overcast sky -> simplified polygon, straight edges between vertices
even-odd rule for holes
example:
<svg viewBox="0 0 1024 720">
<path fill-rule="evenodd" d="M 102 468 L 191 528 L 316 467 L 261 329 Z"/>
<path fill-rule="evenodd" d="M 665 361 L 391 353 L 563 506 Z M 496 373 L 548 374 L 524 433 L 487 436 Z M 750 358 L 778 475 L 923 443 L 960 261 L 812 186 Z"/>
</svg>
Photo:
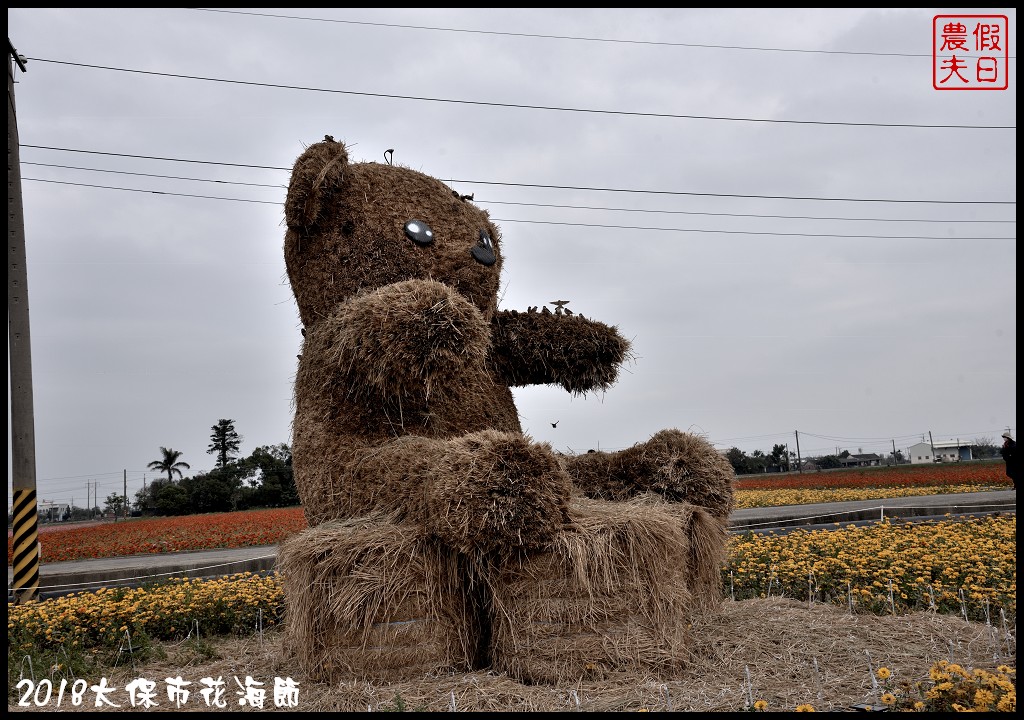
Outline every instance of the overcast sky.
<svg viewBox="0 0 1024 720">
<path fill-rule="evenodd" d="M 625 448 L 668 426 L 703 434 L 718 447 L 770 451 L 777 442 L 808 456 L 843 450 L 886 453 L 924 439 L 998 439 L 1007 426 L 1016 433 L 1016 14 L 1014 9 L 367 9 L 8 9 L 9 42 L 27 59 L 27 73 L 15 70 L 28 276 L 38 498 L 84 506 L 87 483 L 98 482 L 99 496 L 140 488 L 162 446 L 180 450 L 193 473 L 211 470 L 210 429 L 220 418 L 234 419 L 245 456 L 261 445 L 290 443 L 293 383 L 301 329 L 283 261 L 283 205 L 290 167 L 305 147 L 329 134 L 349 145 L 352 160 L 381 162 L 390 147 L 395 162 L 440 178 L 490 212 L 502 232 L 505 260 L 500 308 L 521 310 L 566 299 L 571 310 L 616 326 L 633 344 L 635 358 L 606 393 L 579 397 L 550 386 L 514 390 L 525 433 L 564 452 Z M 932 17 L 959 13 L 1009 16 L 1008 90 L 942 91 L 933 88 Z"/>
</svg>

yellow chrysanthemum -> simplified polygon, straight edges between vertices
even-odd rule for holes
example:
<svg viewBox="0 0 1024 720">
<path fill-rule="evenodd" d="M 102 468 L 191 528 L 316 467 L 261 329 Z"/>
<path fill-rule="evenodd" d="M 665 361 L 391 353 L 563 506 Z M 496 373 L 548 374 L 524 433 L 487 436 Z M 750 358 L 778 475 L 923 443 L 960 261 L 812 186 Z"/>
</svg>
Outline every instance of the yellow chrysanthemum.
<svg viewBox="0 0 1024 720">
<path fill-rule="evenodd" d="M 881 667 L 877 670 L 876 674 L 878 678 L 884 681 L 890 678 L 892 674 L 890 670 L 886 667 Z"/>
</svg>

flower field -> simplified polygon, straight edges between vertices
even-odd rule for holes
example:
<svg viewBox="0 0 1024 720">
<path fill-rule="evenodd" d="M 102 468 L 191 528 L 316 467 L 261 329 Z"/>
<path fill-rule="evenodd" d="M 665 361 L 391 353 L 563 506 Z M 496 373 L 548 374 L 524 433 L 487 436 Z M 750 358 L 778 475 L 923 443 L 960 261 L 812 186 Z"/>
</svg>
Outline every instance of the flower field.
<svg viewBox="0 0 1024 720">
<path fill-rule="evenodd" d="M 268 545 L 278 544 L 286 537 L 306 527 L 306 520 L 301 507 L 278 509 L 262 509 L 236 512 L 153 518 L 138 518 L 83 527 L 62 528 L 39 534 L 43 562 L 53 562 L 147 554 Z M 8 535 L 8 563 L 13 559 L 13 539 Z"/>
<path fill-rule="evenodd" d="M 735 485 L 738 490 L 816 489 L 827 490 L 847 488 L 895 488 L 961 486 L 983 489 L 1011 486 L 1003 462 L 973 462 L 871 467 L 854 469 L 799 473 L 751 475 L 738 476 Z"/>
<path fill-rule="evenodd" d="M 893 523 L 887 520 L 864 527 L 839 526 L 834 530 L 796 530 L 783 534 L 747 534 L 730 537 L 728 560 L 723 568 L 723 586 L 734 600 L 777 595 L 836 604 L 877 614 L 900 614 L 922 610 L 962 615 L 966 619 L 992 623 L 1004 619 L 1015 625 L 1016 541 L 1016 517 L 1012 515 L 980 517 L 966 521 L 951 520 L 935 523 Z"/>
</svg>

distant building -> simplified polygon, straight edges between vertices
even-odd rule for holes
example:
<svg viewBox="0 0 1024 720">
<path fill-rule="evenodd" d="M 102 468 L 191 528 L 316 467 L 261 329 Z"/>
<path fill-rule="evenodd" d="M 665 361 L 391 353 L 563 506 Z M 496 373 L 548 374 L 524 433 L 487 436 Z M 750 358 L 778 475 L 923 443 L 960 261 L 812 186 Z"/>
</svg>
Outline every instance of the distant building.
<svg viewBox="0 0 1024 720">
<path fill-rule="evenodd" d="M 55 503 L 46 501 L 37 502 L 37 509 L 40 520 L 47 522 L 62 522 L 66 521 L 70 518 L 71 510 L 71 505 L 64 503 Z"/>
<path fill-rule="evenodd" d="M 957 440 L 947 440 L 949 441 L 922 442 L 912 445 L 908 449 L 910 464 L 917 464 L 937 462 L 956 462 L 973 460 L 973 453 L 969 443 Z"/>
<path fill-rule="evenodd" d="M 880 465 L 883 458 L 879 455 L 874 453 L 866 454 L 852 454 L 844 458 L 840 458 L 841 467 L 861 467 L 876 466 Z"/>
</svg>

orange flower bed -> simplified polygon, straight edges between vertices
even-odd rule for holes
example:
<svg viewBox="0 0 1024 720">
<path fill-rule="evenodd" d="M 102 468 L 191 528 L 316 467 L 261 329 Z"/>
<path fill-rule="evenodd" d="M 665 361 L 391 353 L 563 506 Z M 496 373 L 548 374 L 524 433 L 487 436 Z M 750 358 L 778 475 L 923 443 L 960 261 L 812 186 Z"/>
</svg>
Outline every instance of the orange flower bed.
<svg viewBox="0 0 1024 720">
<path fill-rule="evenodd" d="M 307 524 L 302 507 L 282 508 L 156 518 L 139 518 L 84 527 L 60 529 L 39 534 L 43 562 L 51 562 L 185 551 L 268 545 L 278 544 L 286 537 L 305 528 Z M 8 535 L 8 564 L 13 560 L 13 539 Z"/>
<path fill-rule="evenodd" d="M 1010 486 L 1010 480 L 1005 474 L 1005 464 L 1001 462 L 946 463 L 942 464 L 869 467 L 857 469 L 781 474 L 763 474 L 738 476 L 735 485 L 735 489 L 830 489 L 849 488 L 918 487 L 952 485 Z"/>
</svg>

